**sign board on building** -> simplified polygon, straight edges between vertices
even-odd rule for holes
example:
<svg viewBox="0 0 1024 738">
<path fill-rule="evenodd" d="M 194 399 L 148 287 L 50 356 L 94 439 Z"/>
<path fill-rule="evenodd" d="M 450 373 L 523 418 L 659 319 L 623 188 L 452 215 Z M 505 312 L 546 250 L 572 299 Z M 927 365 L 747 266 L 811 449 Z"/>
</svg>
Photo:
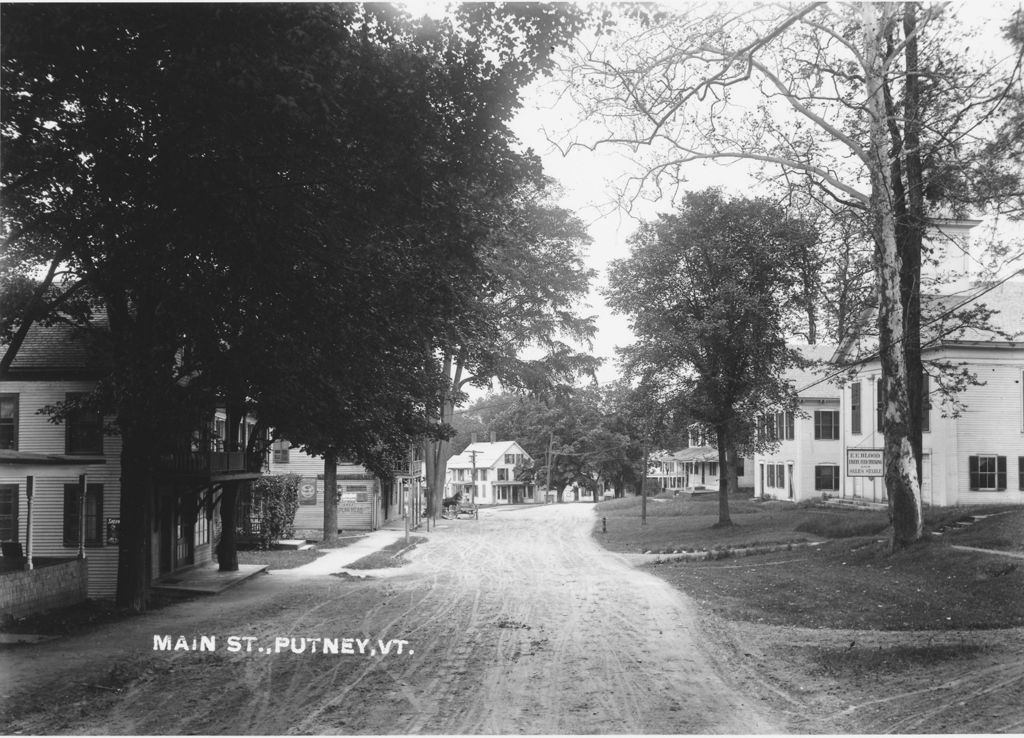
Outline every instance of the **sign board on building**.
<svg viewBox="0 0 1024 738">
<path fill-rule="evenodd" d="M 884 477 L 884 449 L 878 448 L 847 448 L 847 475 L 853 477 Z"/>
<path fill-rule="evenodd" d="M 298 501 L 300 505 L 316 505 L 317 501 L 317 489 L 316 480 L 309 478 L 303 478 L 300 482 L 298 492 Z"/>
<path fill-rule="evenodd" d="M 107 545 L 118 545 L 119 541 L 119 536 L 120 518 L 106 518 L 105 524 L 106 536 L 106 541 Z"/>
</svg>

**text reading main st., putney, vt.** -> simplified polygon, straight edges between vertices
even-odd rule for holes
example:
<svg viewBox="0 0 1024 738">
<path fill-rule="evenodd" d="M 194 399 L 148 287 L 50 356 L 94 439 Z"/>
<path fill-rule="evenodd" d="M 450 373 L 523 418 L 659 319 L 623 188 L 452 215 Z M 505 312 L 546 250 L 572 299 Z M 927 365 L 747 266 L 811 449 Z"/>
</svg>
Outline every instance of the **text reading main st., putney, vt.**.
<svg viewBox="0 0 1024 738">
<path fill-rule="evenodd" d="M 411 655 L 415 652 L 408 647 L 410 641 L 399 639 L 380 639 L 333 637 L 314 637 L 276 636 L 272 640 L 253 636 L 232 635 L 220 638 L 216 636 L 153 635 L 153 651 L 216 652 L 223 646 L 223 650 L 232 653 L 285 654 L 283 653 L 306 654 L 352 655 L 376 656 L 381 655 Z"/>
</svg>

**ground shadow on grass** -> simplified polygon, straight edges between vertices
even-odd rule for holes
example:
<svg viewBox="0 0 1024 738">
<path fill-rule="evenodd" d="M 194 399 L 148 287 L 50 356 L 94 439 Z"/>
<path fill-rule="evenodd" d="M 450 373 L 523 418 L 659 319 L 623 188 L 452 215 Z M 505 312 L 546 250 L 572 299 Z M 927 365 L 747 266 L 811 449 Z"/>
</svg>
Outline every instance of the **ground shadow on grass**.
<svg viewBox="0 0 1024 738">
<path fill-rule="evenodd" d="M 870 539 L 844 539 L 817 546 L 740 559 L 727 559 L 702 563 L 664 563 L 651 570 L 727 619 L 816 628 L 903 630 L 982 629 L 1024 626 L 1024 567 L 981 553 L 960 551 L 940 542 L 925 542 L 890 555 L 887 542 Z"/>
</svg>

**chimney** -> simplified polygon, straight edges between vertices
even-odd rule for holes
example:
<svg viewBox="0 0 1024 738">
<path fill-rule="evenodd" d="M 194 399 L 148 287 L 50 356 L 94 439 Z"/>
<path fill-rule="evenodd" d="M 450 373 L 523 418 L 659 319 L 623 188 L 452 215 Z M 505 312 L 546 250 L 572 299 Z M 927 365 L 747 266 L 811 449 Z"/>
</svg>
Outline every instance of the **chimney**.
<svg viewBox="0 0 1024 738">
<path fill-rule="evenodd" d="M 471 433 L 471 444 L 474 444 L 478 442 L 478 435 L 476 432 L 472 432 L 474 433 Z"/>
<path fill-rule="evenodd" d="M 495 443 L 497 442 L 496 438 L 496 432 L 492 431 L 489 434 L 489 438 L 491 443 Z"/>
</svg>

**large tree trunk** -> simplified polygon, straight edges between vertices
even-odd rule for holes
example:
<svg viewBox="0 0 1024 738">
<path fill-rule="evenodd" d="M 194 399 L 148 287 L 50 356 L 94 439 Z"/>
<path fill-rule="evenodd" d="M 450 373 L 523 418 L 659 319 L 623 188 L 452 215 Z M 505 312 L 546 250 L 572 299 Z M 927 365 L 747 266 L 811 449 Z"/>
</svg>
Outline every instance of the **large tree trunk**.
<svg viewBox="0 0 1024 738">
<path fill-rule="evenodd" d="M 238 571 L 237 542 L 237 510 L 239 495 L 243 490 L 243 483 L 235 481 L 223 483 L 220 501 L 221 531 L 221 538 L 217 548 L 218 570 L 226 572 Z"/>
<path fill-rule="evenodd" d="M 329 452 L 324 455 L 324 482 L 323 505 L 323 537 L 322 544 L 326 547 L 336 546 L 338 541 L 337 484 L 337 457 L 333 452 Z"/>
<path fill-rule="evenodd" d="M 732 441 L 726 423 L 721 423 L 716 426 L 719 466 L 719 520 L 715 527 L 732 526 L 729 508 L 729 487 L 727 470 L 728 466 L 728 450 Z"/>
<path fill-rule="evenodd" d="M 153 437 L 145 423 L 136 423 L 122 416 L 120 420 L 122 432 L 119 553 L 116 598 L 116 606 L 139 612 L 146 611 L 151 579 L 151 546 L 153 515 L 156 494 L 153 471 L 156 455 Z"/>
<path fill-rule="evenodd" d="M 879 300 L 879 337 L 883 384 L 885 391 L 884 418 L 885 480 L 893 529 L 892 546 L 897 549 L 922 537 L 921 497 L 916 459 L 908 422 L 909 405 L 906 357 L 904 351 L 906 328 L 902 296 L 902 261 L 896 239 L 896 224 L 884 88 L 885 70 L 881 49 L 885 48 L 885 27 L 891 19 L 894 7 L 863 4 L 861 8 L 864 25 L 864 46 L 867 107 L 870 117 L 870 161 L 872 230 L 875 243 Z"/>
<path fill-rule="evenodd" d="M 923 408 L 925 403 L 923 378 L 924 370 L 921 352 L 921 272 L 925 215 L 922 166 L 920 150 L 920 98 L 918 72 L 918 42 L 916 24 L 917 4 L 908 2 L 904 6 L 903 20 L 905 44 L 906 71 L 903 154 L 906 175 L 905 202 L 903 222 L 898 224 L 902 233 L 898 241 L 903 262 L 902 267 L 901 290 L 905 313 L 906 333 L 904 343 L 907 368 L 908 404 L 908 428 L 917 465 L 918 480 L 922 477 L 923 444 L 922 431 Z"/>
<path fill-rule="evenodd" d="M 726 447 L 727 465 L 722 471 L 726 476 L 728 495 L 738 495 L 739 490 L 738 486 L 737 465 L 738 455 L 736 450 L 731 444 Z"/>
</svg>

